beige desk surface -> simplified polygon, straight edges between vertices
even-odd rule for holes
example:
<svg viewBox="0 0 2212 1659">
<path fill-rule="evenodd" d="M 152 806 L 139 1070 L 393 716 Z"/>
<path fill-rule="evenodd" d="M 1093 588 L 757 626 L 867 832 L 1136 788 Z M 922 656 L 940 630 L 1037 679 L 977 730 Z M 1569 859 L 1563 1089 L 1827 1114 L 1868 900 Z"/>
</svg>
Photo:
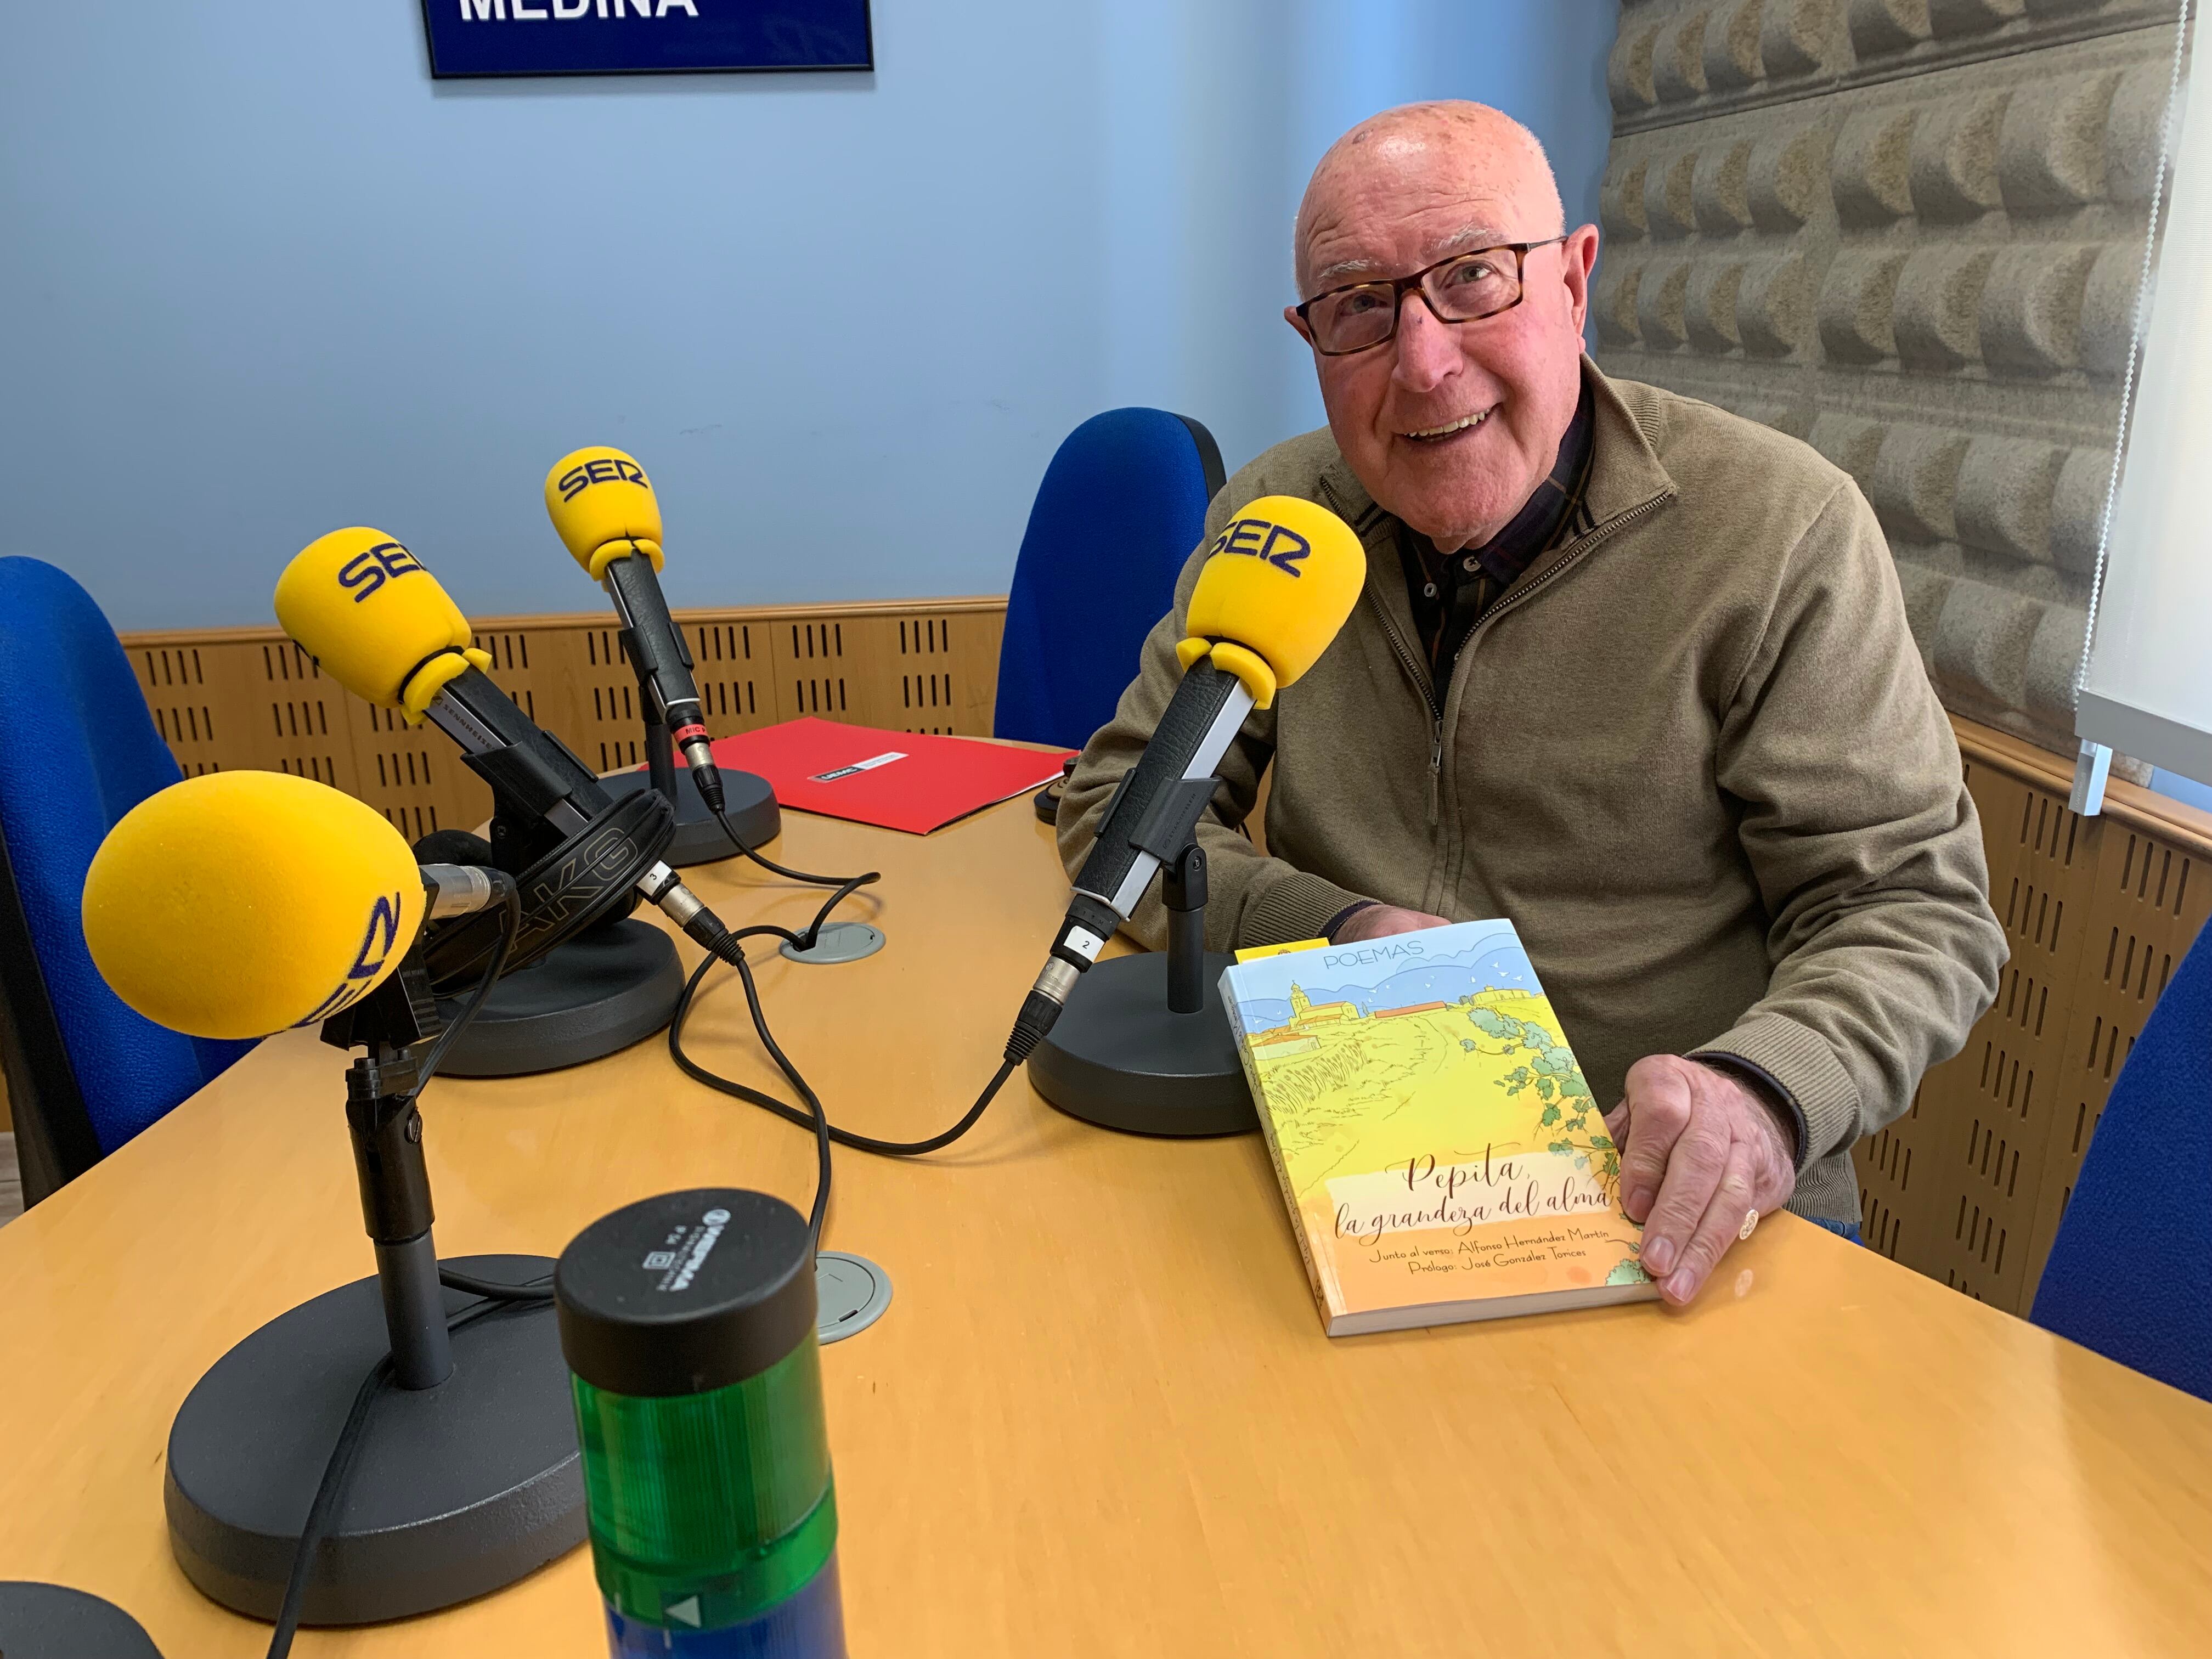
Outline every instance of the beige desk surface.
<svg viewBox="0 0 2212 1659">
<path fill-rule="evenodd" d="M 1330 1341 L 1321 1334 L 1261 1139 L 1173 1144 L 1114 1136 L 1059 1116 L 1017 1080 L 965 1142 L 920 1164 L 840 1153 L 827 1241 L 884 1263 L 896 1296 L 876 1328 L 823 1352 L 852 1650 L 867 1659 L 1060 1656 L 1889 1655 L 2176 1655 L 2212 1652 L 2212 1409 L 1784 1216 L 1769 1222 L 1689 1314 L 1649 1306 Z M 342 1124 L 341 1057 L 304 1032 L 277 1039 L 0 1238 L 0 1577 L 53 1578 L 106 1595 L 139 1616 L 169 1656 L 259 1655 L 267 1632 L 198 1597 L 168 1557 L 160 1498 L 167 1429 L 188 1387 L 230 1344 L 292 1304 L 370 1269 Z M 760 975 L 777 1033 L 846 1125 L 915 1138 L 949 1123 L 986 1078 L 1066 893 L 1044 830 L 1021 800 L 922 841 L 791 814 L 778 852 L 803 868 L 880 867 L 887 950 L 861 965 L 808 969 L 769 955 Z M 425 1100 L 441 1251 L 557 1250 L 589 1220 L 631 1199 L 684 1185 L 744 1183 L 807 1203 L 813 1152 L 805 1134 L 688 1082 L 655 1041 L 585 1069 L 523 1081 L 437 1083 Z M 455 1612 L 385 1629 L 302 1634 L 300 1654 L 603 1656 L 588 1555 L 580 1549 L 521 1584 Z M 735 984 L 714 978 L 695 1022 L 702 1056 L 767 1085 Z M 812 900 L 739 866 L 692 872 L 727 921 L 799 920 Z"/>
</svg>

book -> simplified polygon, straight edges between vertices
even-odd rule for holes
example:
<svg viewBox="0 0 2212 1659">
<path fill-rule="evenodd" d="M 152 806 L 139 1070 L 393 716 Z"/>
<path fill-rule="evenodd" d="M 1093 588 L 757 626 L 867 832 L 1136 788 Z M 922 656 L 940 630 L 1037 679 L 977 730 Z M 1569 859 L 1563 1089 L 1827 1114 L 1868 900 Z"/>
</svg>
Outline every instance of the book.
<svg viewBox="0 0 2212 1659">
<path fill-rule="evenodd" d="M 1023 746 L 983 739 L 882 730 L 809 716 L 720 739 L 711 745 L 718 765 L 758 775 L 770 784 L 782 806 L 924 836 L 1003 800 L 1036 790 L 1060 777 L 1069 750 Z"/>
<path fill-rule="evenodd" d="M 1639 1261 L 1642 1231 L 1620 1207 L 1620 1154 L 1521 941 L 1509 921 L 1464 922 L 1344 945 L 1324 945 L 1237 962 L 1223 971 L 1222 994 L 1326 1332 L 1334 1336 L 1592 1306 L 1657 1297 Z"/>
</svg>

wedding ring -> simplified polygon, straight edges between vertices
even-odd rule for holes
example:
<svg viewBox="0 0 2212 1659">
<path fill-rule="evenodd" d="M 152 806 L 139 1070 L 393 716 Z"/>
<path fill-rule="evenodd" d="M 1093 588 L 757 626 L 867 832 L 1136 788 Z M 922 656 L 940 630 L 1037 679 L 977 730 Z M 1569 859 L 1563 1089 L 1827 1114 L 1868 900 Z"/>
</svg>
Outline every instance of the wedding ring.
<svg viewBox="0 0 2212 1659">
<path fill-rule="evenodd" d="M 1754 1208 L 1747 1211 L 1738 1233 L 1739 1241 L 1747 1241 L 1752 1236 L 1759 1220 L 1759 1212 Z"/>
</svg>

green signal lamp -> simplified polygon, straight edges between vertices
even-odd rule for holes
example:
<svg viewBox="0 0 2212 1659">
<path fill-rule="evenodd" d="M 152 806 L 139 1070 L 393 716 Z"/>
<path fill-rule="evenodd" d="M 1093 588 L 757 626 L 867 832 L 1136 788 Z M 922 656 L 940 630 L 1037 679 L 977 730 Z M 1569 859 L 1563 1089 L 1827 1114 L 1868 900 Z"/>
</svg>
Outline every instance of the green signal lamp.
<svg viewBox="0 0 2212 1659">
<path fill-rule="evenodd" d="M 615 1659 L 846 1659 L 835 1545 L 837 1526 L 820 1377 L 813 1251 L 804 1218 L 780 1199 L 743 1189 L 700 1189 L 646 1199 L 593 1222 L 562 1254 L 555 1276 L 561 1340 L 572 1376 L 592 1551 Z"/>
</svg>

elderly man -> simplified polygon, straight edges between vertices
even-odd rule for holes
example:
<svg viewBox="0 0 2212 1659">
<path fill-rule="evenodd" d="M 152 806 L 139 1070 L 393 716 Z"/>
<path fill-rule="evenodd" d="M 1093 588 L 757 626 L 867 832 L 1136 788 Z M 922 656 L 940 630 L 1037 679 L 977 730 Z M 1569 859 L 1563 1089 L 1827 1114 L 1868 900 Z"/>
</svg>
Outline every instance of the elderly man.
<svg viewBox="0 0 2212 1659">
<path fill-rule="evenodd" d="M 1295 226 L 1299 303 L 1285 314 L 1313 351 L 1329 427 L 1278 445 L 1240 471 L 1212 505 L 1208 539 L 1243 501 L 1282 493 L 1328 506 L 1358 532 L 1370 562 L 1364 592 L 1340 635 L 1307 677 L 1243 726 L 1200 837 L 1210 858 L 1209 946 L 1219 950 L 1324 936 L 1342 943 L 1458 920 L 1504 917 L 1517 925 L 1623 1150 L 1622 1202 L 1645 1227 L 1642 1259 L 1670 1301 L 1688 1302 L 1760 1213 L 1782 1206 L 1852 1237 L 1859 1206 L 1850 1144 L 1905 1111 L 1923 1069 L 1954 1053 L 1994 995 L 2005 951 L 1954 738 L 1917 657 L 1884 538 L 1854 483 L 1803 444 L 1705 404 L 1601 374 L 1580 350 L 1596 229 L 1566 230 L 1558 189 L 1534 136 L 1494 109 L 1440 102 L 1388 111 L 1340 138 L 1313 174 Z M 1177 683 L 1175 653 L 1202 546 L 1116 712 L 1081 757 L 1060 815 L 1059 848 L 1072 873 L 1087 854 L 1116 781 L 1138 757 Z M 1237 833 L 1272 764 L 1264 854 Z M 1128 930 L 1158 947 L 1165 925 L 1152 898 Z"/>
</svg>

